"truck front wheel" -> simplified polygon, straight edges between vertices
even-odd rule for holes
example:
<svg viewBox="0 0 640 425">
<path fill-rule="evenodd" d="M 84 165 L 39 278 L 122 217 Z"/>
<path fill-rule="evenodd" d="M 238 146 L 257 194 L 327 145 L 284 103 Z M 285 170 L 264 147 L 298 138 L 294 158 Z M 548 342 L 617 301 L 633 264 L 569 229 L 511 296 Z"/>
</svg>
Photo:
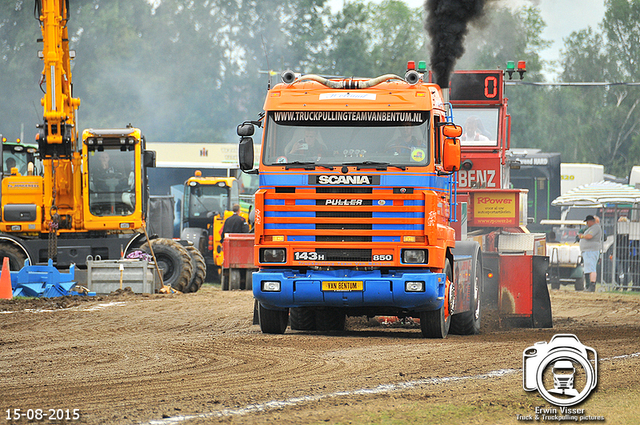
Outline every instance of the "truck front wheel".
<svg viewBox="0 0 640 425">
<path fill-rule="evenodd" d="M 420 322 L 422 335 L 427 338 L 445 338 L 449 331 L 451 320 L 449 305 L 451 298 L 452 298 L 449 293 L 452 286 L 452 269 L 449 259 L 447 259 L 445 265 L 445 272 L 447 279 L 447 284 L 445 290 L 445 299 L 442 307 L 438 310 L 426 311 L 420 313 Z"/>
<path fill-rule="evenodd" d="M 262 333 L 275 334 L 284 334 L 284 333 L 288 324 L 289 310 L 270 310 L 263 307 L 262 304 L 258 304 L 258 310 L 259 322 Z"/>
</svg>

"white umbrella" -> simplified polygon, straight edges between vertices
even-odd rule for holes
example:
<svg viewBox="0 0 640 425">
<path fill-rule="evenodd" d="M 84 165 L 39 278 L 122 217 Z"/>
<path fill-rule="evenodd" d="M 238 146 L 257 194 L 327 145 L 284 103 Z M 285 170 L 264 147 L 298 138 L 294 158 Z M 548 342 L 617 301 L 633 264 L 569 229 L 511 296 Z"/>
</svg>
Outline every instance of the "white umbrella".
<svg viewBox="0 0 640 425">
<path fill-rule="evenodd" d="M 558 197 L 552 201 L 551 205 L 556 206 L 578 206 L 601 207 L 607 204 L 629 204 L 640 203 L 640 190 L 628 185 L 607 181 L 600 181 L 575 188 Z"/>
</svg>

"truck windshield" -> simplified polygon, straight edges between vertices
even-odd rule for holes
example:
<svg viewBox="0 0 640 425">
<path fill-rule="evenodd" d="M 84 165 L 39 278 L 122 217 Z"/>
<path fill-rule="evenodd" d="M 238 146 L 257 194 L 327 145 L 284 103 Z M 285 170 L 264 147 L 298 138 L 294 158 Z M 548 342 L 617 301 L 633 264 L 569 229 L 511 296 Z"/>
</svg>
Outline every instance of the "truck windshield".
<svg viewBox="0 0 640 425">
<path fill-rule="evenodd" d="M 499 110 L 496 108 L 468 108 L 454 107 L 454 117 L 456 123 L 463 123 L 463 133 L 460 139 L 462 146 L 490 146 L 494 147 L 498 145 L 497 137 L 498 133 L 498 124 Z"/>
<path fill-rule="evenodd" d="M 216 212 L 223 215 L 225 210 L 230 210 L 229 203 L 229 189 L 225 186 L 196 184 L 195 186 L 190 186 L 185 196 L 184 204 L 186 208 L 185 217 L 194 218 L 207 218 L 211 212 L 211 218 Z"/>
<path fill-rule="evenodd" d="M 89 193 L 89 208 L 92 215 L 99 216 L 125 216 L 133 214 L 135 207 L 135 177 L 134 168 L 135 150 L 120 151 L 120 146 L 110 149 L 106 146 L 104 151 L 93 151 L 88 153 Z"/>
<path fill-rule="evenodd" d="M 368 111 L 364 112 L 308 111 L 277 111 L 268 114 L 263 150 L 263 164 L 268 165 L 301 164 L 317 164 L 333 166 L 345 164 L 371 164 L 375 163 L 404 166 L 423 166 L 429 163 L 430 130 L 428 111 L 394 112 Z"/>
</svg>

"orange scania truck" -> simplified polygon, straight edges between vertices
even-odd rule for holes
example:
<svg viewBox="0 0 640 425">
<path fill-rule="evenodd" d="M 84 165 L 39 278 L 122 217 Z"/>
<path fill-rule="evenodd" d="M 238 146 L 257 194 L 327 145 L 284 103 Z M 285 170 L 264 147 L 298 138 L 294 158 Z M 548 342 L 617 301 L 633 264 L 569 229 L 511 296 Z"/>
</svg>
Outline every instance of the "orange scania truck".
<svg viewBox="0 0 640 425">
<path fill-rule="evenodd" d="M 246 172 L 259 174 L 260 188 L 255 195 L 255 261 L 260 270 L 253 275 L 253 289 L 260 327 L 263 333 L 284 333 L 288 324 L 296 330 L 344 330 L 346 317 L 386 315 L 419 318 L 423 336 L 443 339 L 448 333 L 469 334 L 478 333 L 480 325 L 480 297 L 483 273 L 480 244 L 475 241 L 456 242 L 451 222 L 455 220 L 456 174 L 460 166 L 460 136 L 463 129 L 452 122 L 446 100 L 440 87 L 427 81 L 428 75 L 412 68 L 402 77 L 390 74 L 371 79 L 355 78 L 326 78 L 316 75 L 298 75 L 288 70 L 282 74 L 282 82 L 269 90 L 261 118 L 238 125 L 240 167 Z M 255 126 L 264 127 L 259 170 L 253 170 L 253 135 Z"/>
</svg>

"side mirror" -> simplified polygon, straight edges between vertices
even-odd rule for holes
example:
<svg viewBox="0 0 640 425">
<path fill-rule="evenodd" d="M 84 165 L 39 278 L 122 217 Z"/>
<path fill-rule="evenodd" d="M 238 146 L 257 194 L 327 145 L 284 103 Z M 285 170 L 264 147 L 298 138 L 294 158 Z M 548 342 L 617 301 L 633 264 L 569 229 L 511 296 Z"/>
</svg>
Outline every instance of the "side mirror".
<svg viewBox="0 0 640 425">
<path fill-rule="evenodd" d="M 239 143 L 239 156 L 238 154 L 240 170 L 245 171 L 252 170 L 254 163 L 254 150 L 253 139 L 250 137 L 242 137 Z M 253 126 L 250 127 L 253 129 Z"/>
<path fill-rule="evenodd" d="M 454 124 L 445 124 L 443 128 L 443 133 L 445 137 L 450 138 L 459 138 L 462 134 L 462 127 Z"/>
<path fill-rule="evenodd" d="M 143 154 L 143 166 L 146 168 L 155 168 L 156 166 L 156 152 L 152 150 L 145 150 Z"/>
<path fill-rule="evenodd" d="M 460 143 L 459 139 L 455 138 L 446 138 L 444 142 L 443 153 L 443 167 L 445 171 L 452 172 L 460 170 L 460 164 L 461 152 Z"/>
<path fill-rule="evenodd" d="M 246 122 L 237 126 L 237 132 L 238 136 L 243 137 L 248 137 L 253 136 L 254 132 L 254 128 L 253 124 Z"/>
</svg>

